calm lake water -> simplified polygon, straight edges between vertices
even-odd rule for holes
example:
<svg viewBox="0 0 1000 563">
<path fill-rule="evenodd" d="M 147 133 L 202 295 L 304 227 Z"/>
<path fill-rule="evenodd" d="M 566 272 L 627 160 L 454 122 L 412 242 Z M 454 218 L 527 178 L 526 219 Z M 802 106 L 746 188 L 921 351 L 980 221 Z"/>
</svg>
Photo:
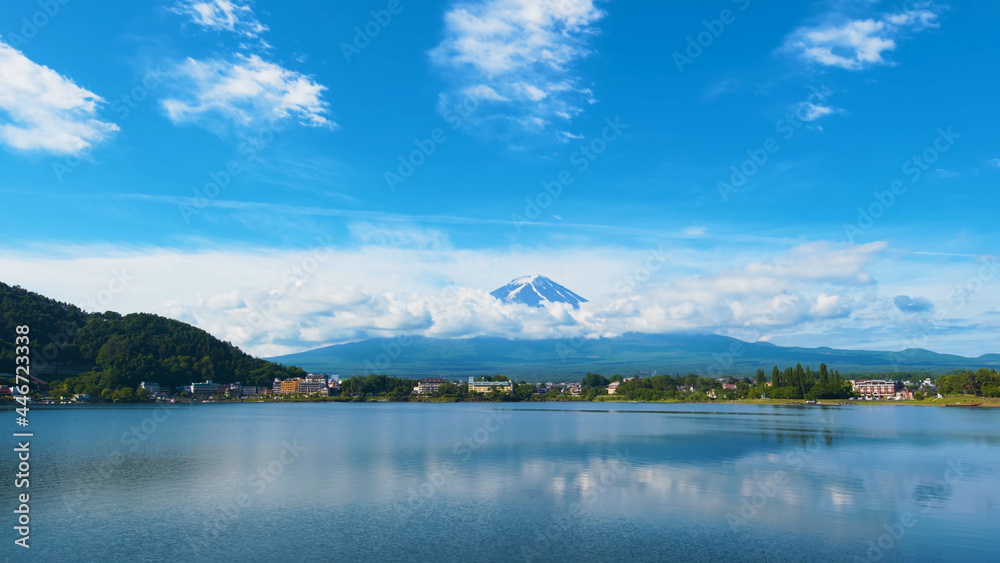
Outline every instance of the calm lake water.
<svg viewBox="0 0 1000 563">
<path fill-rule="evenodd" d="M 1 498 L 8 531 L 0 554 L 14 561 L 727 561 L 1000 561 L 1000 410 L 874 406 L 804 407 L 548 403 L 542 404 L 224 404 L 153 407 L 75 407 L 31 410 L 31 549 L 12 548 L 14 489 L 6 475 Z M 7 476 L 16 472 L 10 447 L 1 462 Z"/>
</svg>

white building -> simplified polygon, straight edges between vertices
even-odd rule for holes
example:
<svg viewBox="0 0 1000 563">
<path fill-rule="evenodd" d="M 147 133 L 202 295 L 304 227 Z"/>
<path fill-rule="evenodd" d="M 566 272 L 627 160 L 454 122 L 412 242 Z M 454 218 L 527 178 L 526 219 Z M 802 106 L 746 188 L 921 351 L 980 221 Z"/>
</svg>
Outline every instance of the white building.
<svg viewBox="0 0 1000 563">
<path fill-rule="evenodd" d="M 193 383 L 185 389 L 193 395 L 213 395 L 219 393 L 222 387 L 220 384 L 216 384 L 211 380 L 206 380 L 205 382 L 197 383 Z"/>
<path fill-rule="evenodd" d="M 322 374 L 308 374 L 304 380 L 300 381 L 297 392 L 303 394 L 321 393 L 328 394 L 327 377 Z"/>
<path fill-rule="evenodd" d="M 438 377 L 432 377 L 428 378 L 419 379 L 417 387 L 414 388 L 414 392 L 418 394 L 433 394 L 437 392 L 441 386 L 447 383 L 446 379 Z"/>
<path fill-rule="evenodd" d="M 302 394 L 308 394 L 319 393 L 328 394 L 328 388 L 326 382 L 312 381 L 304 381 L 299 382 L 298 388 L 296 392 Z"/>
<path fill-rule="evenodd" d="M 513 390 L 513 386 L 512 382 L 508 381 L 497 382 L 475 381 L 475 377 L 470 376 L 468 388 L 470 393 L 489 393 L 494 389 L 498 389 L 505 392 L 510 392 Z"/>
</svg>

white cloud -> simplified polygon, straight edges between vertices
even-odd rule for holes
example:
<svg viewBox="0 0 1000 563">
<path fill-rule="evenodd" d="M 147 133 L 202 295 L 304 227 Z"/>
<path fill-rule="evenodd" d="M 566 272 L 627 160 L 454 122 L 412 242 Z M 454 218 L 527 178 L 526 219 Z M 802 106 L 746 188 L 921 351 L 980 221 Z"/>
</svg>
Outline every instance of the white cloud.
<svg viewBox="0 0 1000 563">
<path fill-rule="evenodd" d="M 54 259 L 55 251 L 33 256 L 0 255 L 0 270 L 11 273 L 4 280 L 89 309 L 156 312 L 196 325 L 259 355 L 274 355 L 344 341 L 406 333 L 443 337 L 487 335 L 517 338 L 552 338 L 646 332 L 701 331 L 752 335 L 754 339 L 822 323 L 832 323 L 872 304 L 873 280 L 867 269 L 885 250 L 883 242 L 860 246 L 807 243 L 777 254 L 774 259 L 716 269 L 718 249 L 696 251 L 686 258 L 671 250 L 665 262 L 652 260 L 651 250 L 615 247 L 554 249 L 456 250 L 432 232 L 404 234 L 395 226 L 379 235 L 379 226 L 365 223 L 352 228 L 357 237 L 368 242 L 364 247 L 287 251 L 207 251 L 191 253 L 169 250 L 109 252 L 105 249 L 72 249 L 77 258 Z M 541 272 L 591 300 L 578 310 L 560 304 L 538 309 L 520 305 L 503 305 L 487 293 L 519 274 Z M 121 293 L 107 294 L 108 281 L 119 271 L 126 271 L 130 283 Z M 700 274 L 679 275 L 680 262 L 700 263 Z M 112 302 L 92 305 L 103 292 Z"/>
<path fill-rule="evenodd" d="M 887 15 L 884 19 L 893 25 L 903 27 L 910 27 L 917 31 L 929 28 L 934 28 L 939 27 L 938 14 L 931 10 L 932 5 L 931 2 L 923 2 L 915 5 L 905 12 Z"/>
<path fill-rule="evenodd" d="M 896 49 L 896 40 L 905 32 L 915 32 L 939 26 L 937 15 L 928 2 L 918 4 L 904 12 L 884 14 L 876 19 L 847 20 L 841 17 L 836 22 L 818 26 L 797 28 L 786 40 L 786 47 L 808 60 L 826 66 L 831 66 L 852 70 L 859 70 L 880 64 L 892 64 L 884 58 L 886 53 Z"/>
<path fill-rule="evenodd" d="M 656 306 L 643 305 L 640 324 L 656 331 L 685 330 L 715 331 L 748 337 L 755 340 L 770 332 L 847 315 L 855 308 L 862 306 L 863 301 L 854 295 L 865 293 L 874 280 L 867 270 L 886 248 L 883 242 L 850 247 L 818 242 L 803 244 L 793 248 L 775 260 L 750 262 L 741 266 L 678 279 L 669 284 L 652 287 L 645 295 L 629 297 L 635 304 L 653 302 Z"/>
<path fill-rule="evenodd" d="M 532 101 L 537 102 L 542 100 L 548 97 L 549 93 L 531 84 L 525 83 L 518 83 L 513 85 L 512 85 L 522 96 L 527 98 Z"/>
<path fill-rule="evenodd" d="M 853 285 L 871 284 L 872 278 L 863 268 L 872 262 L 876 256 L 887 248 L 886 242 L 877 242 L 853 246 L 835 246 L 825 242 L 813 242 L 801 244 L 790 250 L 786 260 L 768 263 L 751 263 L 743 270 L 750 275 L 803 280 L 824 280 Z"/>
<path fill-rule="evenodd" d="M 446 234 L 442 231 L 435 229 L 419 229 L 396 226 L 390 227 L 381 226 L 366 222 L 356 222 L 348 225 L 348 230 L 353 238 L 361 244 L 372 246 L 383 247 L 423 249 L 439 249 L 449 247 L 450 243 Z"/>
<path fill-rule="evenodd" d="M 825 116 L 838 113 L 842 110 L 821 104 L 816 104 L 809 102 L 802 102 L 796 106 L 796 114 L 802 121 L 809 122 L 817 120 Z"/>
<path fill-rule="evenodd" d="M 530 130 L 543 127 L 553 118 L 568 121 L 583 111 L 582 106 L 596 101 L 591 90 L 579 85 L 579 79 L 572 71 L 573 64 L 589 54 L 586 38 L 596 32 L 594 25 L 605 14 L 595 7 L 593 0 L 488 0 L 482 3 L 460 3 L 445 14 L 445 39 L 431 53 L 431 60 L 455 79 L 456 89 L 442 96 L 441 109 L 445 112 L 468 98 L 491 104 L 489 109 L 479 108 L 475 122 L 490 120 L 498 122 L 500 127 L 518 123 Z"/>
<path fill-rule="evenodd" d="M 828 295 L 824 293 L 819 295 L 816 300 L 810 311 L 811 314 L 818 318 L 832 318 L 842 316 L 850 312 L 850 308 L 842 304 L 842 295 Z"/>
<path fill-rule="evenodd" d="M 162 104 L 169 118 L 175 123 L 193 122 L 202 123 L 221 117 L 226 121 L 246 126 L 274 119 L 297 118 L 300 124 L 317 127 L 336 127 L 329 117 L 328 103 L 321 96 L 326 87 L 315 82 L 313 78 L 264 60 L 257 56 L 236 55 L 235 61 L 188 59 L 174 68 L 175 87 L 183 92 L 180 96 L 163 100 Z"/>
<path fill-rule="evenodd" d="M 0 40 L 0 142 L 18 150 L 39 150 L 57 154 L 76 154 L 111 136 L 119 128 L 114 123 L 101 121 L 97 115 L 98 106 L 105 101 L 92 92 L 77 85 L 70 79 L 47 67 L 33 62 L 22 53 Z"/>
<path fill-rule="evenodd" d="M 193 23 L 216 31 L 223 30 L 235 33 L 245 37 L 255 38 L 269 29 L 257 20 L 249 3 L 243 3 L 238 1 L 220 0 L 201 1 L 197 0 L 186 0 L 180 2 L 169 10 L 177 14 L 189 16 Z"/>
<path fill-rule="evenodd" d="M 509 101 L 509 98 L 502 96 L 492 88 L 482 84 L 469 87 L 463 90 L 463 94 L 470 99 L 498 101 L 504 102 Z"/>
<path fill-rule="evenodd" d="M 326 87 L 317 83 L 313 77 L 288 69 L 277 63 L 266 60 L 258 55 L 272 48 L 260 35 L 269 29 L 256 18 L 250 0 L 181 0 L 170 11 L 187 16 L 196 24 L 213 30 L 232 32 L 240 37 L 239 48 L 244 53 L 235 53 L 230 60 L 189 58 L 172 66 L 174 96 L 160 102 L 173 123 L 195 123 L 216 131 L 223 130 L 229 125 L 244 126 L 256 125 L 278 119 L 296 118 L 300 124 L 315 127 L 337 127 L 330 117 L 329 104 L 322 98 Z M 305 58 L 300 55 L 295 58 L 301 61 Z"/>
</svg>

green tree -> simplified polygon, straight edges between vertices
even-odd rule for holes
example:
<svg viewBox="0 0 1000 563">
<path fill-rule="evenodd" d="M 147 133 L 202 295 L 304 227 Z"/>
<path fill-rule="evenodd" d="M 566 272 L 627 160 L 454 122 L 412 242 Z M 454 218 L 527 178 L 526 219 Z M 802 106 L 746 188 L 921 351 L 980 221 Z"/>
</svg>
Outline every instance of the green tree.
<svg viewBox="0 0 1000 563">
<path fill-rule="evenodd" d="M 610 381 L 606 378 L 599 374 L 593 373 L 587 373 L 581 383 L 582 389 L 605 388 L 609 385 Z"/>
<path fill-rule="evenodd" d="M 515 386 L 512 393 L 514 399 L 521 401 L 526 401 L 532 399 L 534 395 L 537 391 L 537 387 L 534 385 L 521 383 Z"/>
<path fill-rule="evenodd" d="M 117 389 L 111 393 L 111 399 L 116 402 L 129 402 L 134 401 L 136 397 L 135 390 L 129 387 L 122 387 Z"/>
</svg>

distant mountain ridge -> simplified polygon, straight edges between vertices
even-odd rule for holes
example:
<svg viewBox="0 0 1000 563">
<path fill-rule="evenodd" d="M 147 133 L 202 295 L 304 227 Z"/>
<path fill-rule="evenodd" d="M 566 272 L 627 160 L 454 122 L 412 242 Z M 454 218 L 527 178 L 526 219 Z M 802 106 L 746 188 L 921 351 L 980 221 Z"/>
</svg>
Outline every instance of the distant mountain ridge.
<svg viewBox="0 0 1000 563">
<path fill-rule="evenodd" d="M 543 307 L 545 302 L 566 303 L 578 309 L 580 303 L 589 301 L 543 275 L 538 274 L 529 276 L 523 276 L 515 279 L 504 286 L 493 291 L 489 294 L 507 304 L 515 303 L 524 304 L 535 307 Z"/>
<path fill-rule="evenodd" d="M 333 373 L 346 377 L 374 372 L 406 377 L 429 376 L 460 377 L 497 373 L 530 381 L 578 381 L 588 372 L 628 375 L 656 370 L 660 373 L 694 373 L 707 376 L 752 376 L 759 367 L 770 374 L 772 366 L 811 365 L 815 370 L 821 362 L 845 373 L 929 372 L 936 375 L 956 370 L 1000 367 L 1000 353 L 973 358 L 915 349 L 899 352 L 783 347 L 764 342 L 748 343 L 727 336 L 686 334 L 644 334 L 632 333 L 615 338 L 579 339 L 517 340 L 494 337 L 455 339 L 430 338 L 417 336 L 367 340 L 325 347 L 269 359 L 286 364 L 294 364 L 310 371 Z"/>
</svg>

